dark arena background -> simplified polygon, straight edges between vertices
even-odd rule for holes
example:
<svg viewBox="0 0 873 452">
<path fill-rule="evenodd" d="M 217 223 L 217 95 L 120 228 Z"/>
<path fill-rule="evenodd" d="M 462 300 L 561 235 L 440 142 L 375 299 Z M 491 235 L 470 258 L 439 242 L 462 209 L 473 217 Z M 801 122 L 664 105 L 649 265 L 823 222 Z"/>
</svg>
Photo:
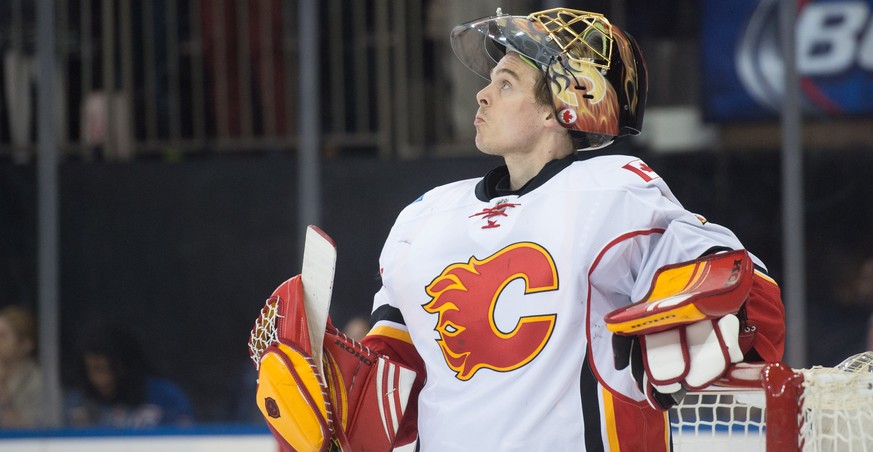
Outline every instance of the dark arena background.
<svg viewBox="0 0 873 452">
<path fill-rule="evenodd" d="M 246 347 L 247 335 L 259 310 L 276 285 L 300 271 L 295 209 L 295 161 L 292 155 L 252 154 L 188 160 L 171 164 L 153 161 L 119 164 L 69 162 L 60 171 L 62 328 L 61 347 L 66 369 L 73 363 L 75 341 L 97 317 L 128 327 L 147 342 L 149 356 L 163 374 L 181 381 L 192 396 L 204 421 L 234 420 L 239 387 L 248 378 L 254 378 Z M 458 178 L 476 177 L 496 163 L 491 157 L 465 157 L 397 162 L 366 158 L 327 159 L 323 169 L 324 210 L 321 225 L 338 243 L 338 261 L 331 316 L 339 326 L 356 315 L 368 315 L 373 295 L 378 288 L 378 255 L 396 213 L 430 187 Z M 807 164 L 810 334 L 821 333 L 809 344 L 812 362 L 834 365 L 841 357 L 863 349 L 867 307 L 839 299 L 847 278 L 859 271 L 858 253 L 872 250 L 868 235 L 873 219 L 869 206 L 873 191 L 867 180 L 873 160 L 869 152 L 827 152 L 810 152 Z M 753 252 L 767 262 L 774 277 L 780 279 L 779 163 L 776 152 L 699 153 L 661 156 L 639 153 L 668 183 L 685 206 L 712 221 L 731 226 Z M 36 295 L 35 174 L 33 166 L 3 165 L 0 180 L 0 236 L 3 242 L 0 276 L 3 300 L 20 300 L 32 304 Z"/>
<path fill-rule="evenodd" d="M 301 223 L 309 217 L 303 199 L 318 199 L 316 221 L 339 245 L 331 317 L 337 327 L 369 313 L 378 282 L 380 249 L 398 212 L 430 188 L 459 179 L 479 177 L 502 161 L 480 154 L 474 147 L 475 93 L 485 84 L 454 58 L 447 38 L 453 24 L 494 13 L 497 4 L 454 0 L 209 1 L 209 0 L 1 2 L 0 20 L 0 308 L 16 304 L 40 313 L 40 224 L 41 150 L 49 142 L 57 173 L 51 184 L 57 195 L 57 283 L 55 352 L 61 399 L 81 380 L 79 346 L 97 325 L 113 325 L 134 333 L 156 375 L 175 381 L 191 399 L 195 426 L 246 426 L 259 435 L 267 431 L 254 403 L 256 376 L 247 352 L 248 331 L 274 287 L 300 271 Z M 642 135 L 593 153 L 637 154 L 663 178 L 686 208 L 733 230 L 780 283 L 787 278 L 785 216 L 794 211 L 783 206 L 787 93 L 770 72 L 741 70 L 783 64 L 761 50 L 777 46 L 775 2 L 702 0 L 622 1 L 567 2 L 560 6 L 601 11 L 635 35 L 648 58 L 649 94 Z M 848 356 L 868 349 L 873 299 L 873 82 L 868 57 L 826 64 L 830 47 L 800 48 L 802 64 L 796 96 L 800 126 L 793 135 L 801 144 L 793 160 L 801 163 L 801 211 L 805 306 L 801 330 L 803 342 L 787 343 L 797 366 L 834 365 Z M 49 113 L 37 107 L 47 79 L 36 62 L 47 47 L 54 65 Z M 510 0 L 498 5 L 512 15 L 559 5 L 544 1 Z M 0 425 L 0 440 L 45 435 L 42 429 L 7 432 Z M 297 33 L 306 20 L 317 25 L 316 40 Z M 816 14 L 816 5 L 840 3 L 814 0 L 797 14 Z M 54 121 L 56 134 L 48 140 L 41 132 L 46 121 Z M 40 10 L 53 13 L 49 26 L 40 28 Z M 806 19 L 807 32 L 829 36 Z M 773 23 L 767 29 L 749 29 L 746 24 Z M 300 182 L 307 176 L 316 182 L 307 188 Z"/>
</svg>

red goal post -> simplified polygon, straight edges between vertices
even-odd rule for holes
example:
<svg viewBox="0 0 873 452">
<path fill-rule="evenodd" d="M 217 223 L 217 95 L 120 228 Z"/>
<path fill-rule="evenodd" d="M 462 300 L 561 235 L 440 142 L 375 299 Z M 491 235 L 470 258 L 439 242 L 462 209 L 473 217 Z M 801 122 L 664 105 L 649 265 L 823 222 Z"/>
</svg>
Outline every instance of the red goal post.
<svg viewBox="0 0 873 452">
<path fill-rule="evenodd" d="M 670 417 L 675 451 L 735 452 L 772 451 L 873 451 L 873 351 L 851 357 L 835 368 L 819 367 L 805 369 L 792 369 L 784 363 L 750 364 L 741 363 L 733 367 L 721 381 L 703 390 L 688 393 L 682 403 L 671 409 Z"/>
</svg>

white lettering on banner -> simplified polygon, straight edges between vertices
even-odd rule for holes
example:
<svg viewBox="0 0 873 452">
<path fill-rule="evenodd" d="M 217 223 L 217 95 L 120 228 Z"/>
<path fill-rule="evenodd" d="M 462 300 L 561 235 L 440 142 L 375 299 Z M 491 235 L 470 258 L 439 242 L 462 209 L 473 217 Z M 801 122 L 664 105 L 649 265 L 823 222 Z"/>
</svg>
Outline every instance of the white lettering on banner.
<svg viewBox="0 0 873 452">
<path fill-rule="evenodd" d="M 797 57 L 798 71 L 803 75 L 816 76 L 837 74 L 848 70 L 856 60 L 863 69 L 873 70 L 873 22 L 867 22 L 871 11 L 866 1 L 848 1 L 846 2 L 811 3 L 801 11 L 797 26 Z"/>
<path fill-rule="evenodd" d="M 866 33 L 860 44 L 858 56 L 858 62 L 861 67 L 869 71 L 873 71 L 873 20 L 871 20 Z"/>
</svg>

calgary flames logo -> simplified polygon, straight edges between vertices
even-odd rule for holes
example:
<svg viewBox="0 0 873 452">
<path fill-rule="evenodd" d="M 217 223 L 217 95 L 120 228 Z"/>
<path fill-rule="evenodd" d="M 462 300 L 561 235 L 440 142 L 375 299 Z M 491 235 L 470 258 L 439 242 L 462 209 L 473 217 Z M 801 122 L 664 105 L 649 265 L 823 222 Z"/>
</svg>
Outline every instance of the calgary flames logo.
<svg viewBox="0 0 873 452">
<path fill-rule="evenodd" d="M 512 332 L 503 332 L 495 323 L 495 312 L 498 299 L 511 281 L 522 279 L 525 285 L 524 294 L 555 290 L 558 286 L 557 270 L 550 254 L 541 246 L 527 242 L 512 244 L 481 261 L 472 256 L 467 263 L 451 264 L 425 288 L 432 300 L 422 306 L 427 312 L 439 314 L 436 329 L 440 337 L 437 342 L 448 365 L 460 380 L 469 380 L 481 367 L 504 372 L 520 368 L 535 358 L 549 340 L 555 324 L 556 314 L 520 317 Z"/>
</svg>

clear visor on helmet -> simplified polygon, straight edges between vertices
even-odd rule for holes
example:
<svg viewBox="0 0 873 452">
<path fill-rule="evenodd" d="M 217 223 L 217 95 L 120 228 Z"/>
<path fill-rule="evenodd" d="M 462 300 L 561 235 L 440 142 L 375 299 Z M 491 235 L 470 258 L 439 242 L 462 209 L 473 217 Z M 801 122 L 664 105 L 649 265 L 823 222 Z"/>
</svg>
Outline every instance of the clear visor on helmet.
<svg viewBox="0 0 873 452">
<path fill-rule="evenodd" d="M 457 25 L 451 32 L 451 45 L 458 58 L 472 71 L 486 79 L 490 79 L 490 72 L 507 51 L 517 52 L 545 68 L 564 58 L 583 64 L 588 64 L 608 70 L 613 39 L 610 25 L 602 15 L 580 11 L 566 10 L 546 10 L 527 17 L 506 15 L 492 16 Z"/>
<path fill-rule="evenodd" d="M 451 32 L 451 43 L 453 50 L 458 57 L 469 69 L 486 79 L 490 79 L 490 72 L 507 51 L 513 51 L 521 54 L 543 66 L 548 66 L 563 50 L 547 37 L 547 34 L 534 32 L 531 27 L 535 26 L 527 17 L 503 15 L 484 18 L 458 25 Z"/>
</svg>

